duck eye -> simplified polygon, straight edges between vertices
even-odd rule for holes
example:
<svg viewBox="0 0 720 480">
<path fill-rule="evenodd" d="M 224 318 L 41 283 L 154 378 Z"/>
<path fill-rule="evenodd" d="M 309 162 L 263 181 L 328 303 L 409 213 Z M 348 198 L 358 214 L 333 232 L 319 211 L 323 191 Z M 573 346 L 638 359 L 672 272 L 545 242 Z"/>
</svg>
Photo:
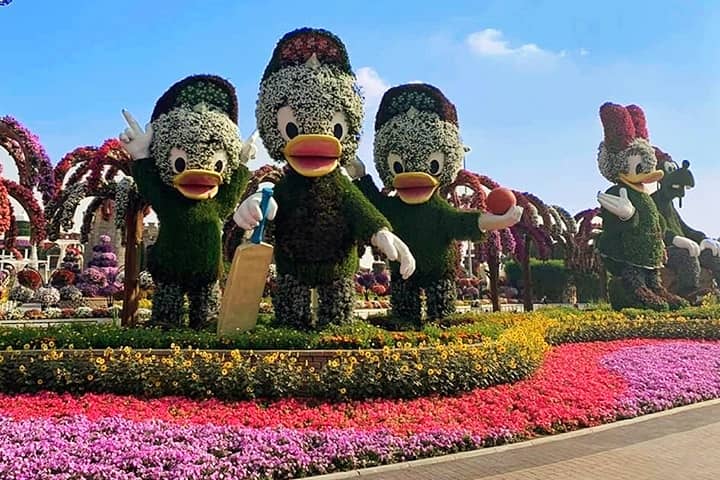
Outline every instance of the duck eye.
<svg viewBox="0 0 720 480">
<path fill-rule="evenodd" d="M 390 168 L 396 175 L 404 172 L 404 164 L 401 157 L 395 153 L 390 153 L 388 156 L 388 164 Z"/>
<path fill-rule="evenodd" d="M 638 163 L 635 167 L 635 173 L 637 174 L 641 174 L 642 172 L 642 163 Z"/>
<path fill-rule="evenodd" d="M 428 163 L 429 173 L 434 176 L 437 176 L 442 171 L 444 164 L 444 154 L 441 152 L 433 152 L 428 158 Z"/>
<path fill-rule="evenodd" d="M 283 106 L 277 111 L 278 128 L 282 137 L 286 140 L 289 140 L 299 135 L 299 127 L 292 108 L 288 106 Z"/>
<path fill-rule="evenodd" d="M 219 160 L 215 162 L 214 168 L 217 173 L 221 173 L 223 171 L 224 167 L 224 162 L 221 160 Z"/>
<path fill-rule="evenodd" d="M 187 168 L 186 153 L 182 150 L 178 148 L 174 147 L 170 150 L 169 159 L 171 166 L 175 173 L 182 173 Z"/>
<path fill-rule="evenodd" d="M 334 137 L 339 140 L 343 139 L 348 130 L 346 117 L 343 112 L 336 112 L 333 116 L 331 123 Z"/>
<path fill-rule="evenodd" d="M 286 124 L 285 128 L 285 132 L 287 136 L 291 139 L 297 136 L 299 132 L 298 133 L 298 128 L 296 124 L 292 122 L 290 122 Z"/>
</svg>

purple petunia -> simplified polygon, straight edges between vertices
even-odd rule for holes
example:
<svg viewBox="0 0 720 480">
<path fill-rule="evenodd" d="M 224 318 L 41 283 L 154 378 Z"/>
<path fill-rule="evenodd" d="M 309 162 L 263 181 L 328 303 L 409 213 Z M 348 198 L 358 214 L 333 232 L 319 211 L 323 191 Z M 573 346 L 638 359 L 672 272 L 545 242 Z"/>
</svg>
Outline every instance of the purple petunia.
<svg viewBox="0 0 720 480">
<path fill-rule="evenodd" d="M 691 341 L 674 341 L 625 348 L 609 354 L 602 361 L 602 365 L 623 377 L 628 383 L 628 389 L 619 400 L 618 411 L 620 415 L 628 417 L 662 410 L 699 401 L 720 397 L 720 344 Z"/>
</svg>

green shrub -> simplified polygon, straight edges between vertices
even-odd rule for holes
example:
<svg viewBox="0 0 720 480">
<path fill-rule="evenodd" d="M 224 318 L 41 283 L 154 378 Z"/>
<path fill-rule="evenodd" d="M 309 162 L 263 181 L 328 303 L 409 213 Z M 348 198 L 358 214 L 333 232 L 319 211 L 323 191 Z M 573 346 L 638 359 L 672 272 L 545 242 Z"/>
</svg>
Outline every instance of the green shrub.
<svg viewBox="0 0 720 480">
<path fill-rule="evenodd" d="M 564 295 L 570 284 L 571 276 L 561 260 L 553 260 L 543 261 L 531 258 L 530 263 L 532 288 L 534 301 L 540 301 L 544 298 L 550 303 L 561 303 L 564 299 Z M 509 282 L 516 288 L 521 289 L 524 287 L 522 280 L 522 268 L 516 261 L 510 261 L 505 264 L 505 272 Z"/>
</svg>

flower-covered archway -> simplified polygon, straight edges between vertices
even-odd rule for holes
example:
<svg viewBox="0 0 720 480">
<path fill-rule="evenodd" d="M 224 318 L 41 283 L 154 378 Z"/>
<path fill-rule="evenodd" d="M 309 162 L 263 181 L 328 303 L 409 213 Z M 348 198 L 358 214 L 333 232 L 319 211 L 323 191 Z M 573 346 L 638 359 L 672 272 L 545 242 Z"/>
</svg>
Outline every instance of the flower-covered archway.
<svg viewBox="0 0 720 480">
<path fill-rule="evenodd" d="M 4 148 L 17 167 L 18 175 L 18 182 L 3 177 L 0 170 L 0 232 L 5 234 L 4 248 L 18 254 L 17 250 L 13 247 L 16 235 L 15 214 L 10 198 L 14 199 L 25 211 L 29 218 L 31 226 L 31 244 L 36 245 L 46 238 L 46 224 L 42 206 L 35 196 L 36 191 L 40 193 L 45 203 L 54 197 L 56 190 L 51 163 L 37 136 L 31 132 L 12 116 L 0 117 L 0 147 Z"/>
</svg>

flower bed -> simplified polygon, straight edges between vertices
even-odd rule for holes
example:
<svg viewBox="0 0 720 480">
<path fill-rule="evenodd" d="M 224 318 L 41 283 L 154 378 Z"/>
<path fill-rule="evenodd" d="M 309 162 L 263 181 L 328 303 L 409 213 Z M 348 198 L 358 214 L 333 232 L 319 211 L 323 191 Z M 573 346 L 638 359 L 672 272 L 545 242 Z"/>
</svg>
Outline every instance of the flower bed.
<svg viewBox="0 0 720 480">
<path fill-rule="evenodd" d="M 514 384 L 480 389 L 450 398 L 432 397 L 411 400 L 381 400 L 323 403 L 297 400 L 224 402 L 215 399 L 199 401 L 177 398 L 148 400 L 110 395 L 72 395 L 48 393 L 0 396 L 0 438 L 4 447 L 0 462 L 0 475 L 4 478 L 39 478 L 49 467 L 57 474 L 69 473 L 120 478 L 184 479 L 189 478 L 285 478 L 344 470 L 465 450 L 581 427 L 720 396 L 720 371 L 717 367 L 720 345 L 714 342 L 629 340 L 612 342 L 562 345 L 549 353 L 542 367 L 532 377 Z"/>
<path fill-rule="evenodd" d="M 532 373 L 542 360 L 547 344 L 543 341 L 544 323 L 528 322 L 506 330 L 498 338 L 477 345 L 453 344 L 428 347 L 414 347 L 408 344 L 396 349 L 386 348 L 380 351 L 337 351 L 319 371 L 312 365 L 298 361 L 298 353 L 261 355 L 236 351 L 217 353 L 175 347 L 170 356 L 159 356 L 149 351 L 145 352 L 135 351 L 128 347 L 118 350 L 108 349 L 96 355 L 91 351 L 56 351 L 52 343 L 42 345 L 40 350 L 7 351 L 0 355 L 0 392 L 24 392 L 46 390 L 65 392 L 106 392 L 152 396 L 173 395 L 235 399 L 266 397 L 314 396 L 324 398 L 417 397 L 434 393 L 447 394 L 518 380 Z"/>
<path fill-rule="evenodd" d="M 7 320 L 13 320 L 14 321 L 23 319 L 32 320 L 69 319 L 76 318 L 108 318 L 119 315 L 120 307 L 104 308 L 78 307 L 79 308 L 60 308 L 50 307 L 44 310 L 36 309 L 23 310 L 18 308 L 6 311 L 0 311 L 0 322 Z"/>
</svg>

